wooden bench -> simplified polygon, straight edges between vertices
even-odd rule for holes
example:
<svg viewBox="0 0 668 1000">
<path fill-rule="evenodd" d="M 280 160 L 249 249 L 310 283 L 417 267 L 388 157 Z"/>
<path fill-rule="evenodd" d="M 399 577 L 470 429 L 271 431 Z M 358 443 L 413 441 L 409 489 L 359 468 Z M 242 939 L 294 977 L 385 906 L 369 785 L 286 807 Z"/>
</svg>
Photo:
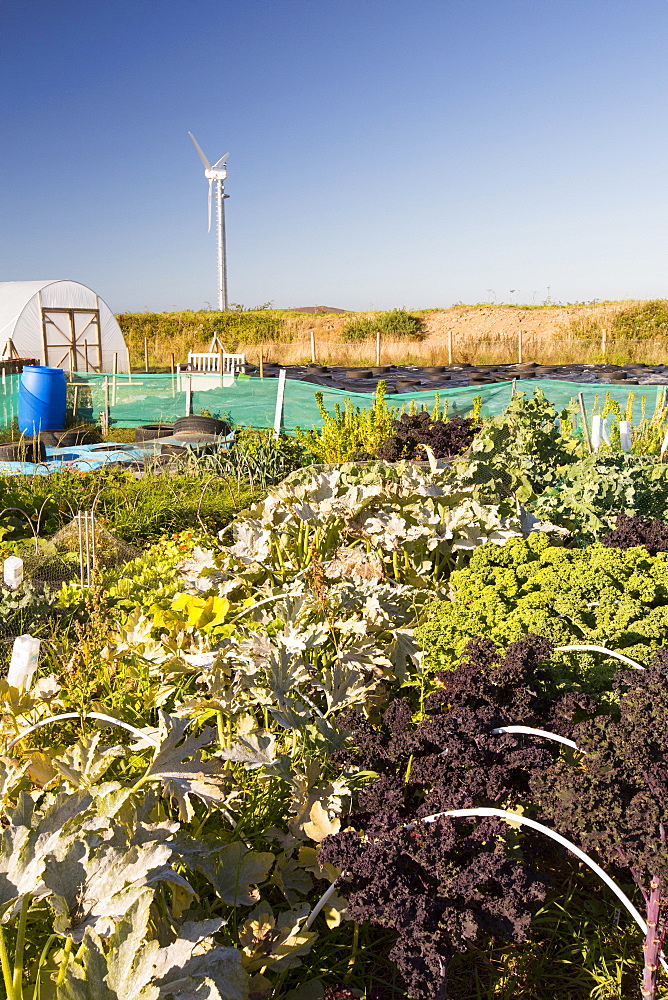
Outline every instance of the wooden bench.
<svg viewBox="0 0 668 1000">
<path fill-rule="evenodd" d="M 245 370 L 245 354 L 234 354 L 221 351 L 219 352 L 189 352 L 187 364 L 177 364 L 176 368 L 177 374 L 187 373 L 206 373 L 230 375 L 235 375 Z M 221 359 L 222 361 L 222 374 L 221 371 Z"/>
</svg>

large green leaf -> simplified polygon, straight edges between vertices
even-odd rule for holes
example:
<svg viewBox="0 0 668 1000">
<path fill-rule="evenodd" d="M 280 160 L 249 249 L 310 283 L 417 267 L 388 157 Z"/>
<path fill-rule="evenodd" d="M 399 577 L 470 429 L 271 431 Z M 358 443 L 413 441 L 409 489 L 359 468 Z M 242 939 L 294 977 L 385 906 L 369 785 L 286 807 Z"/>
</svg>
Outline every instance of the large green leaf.
<svg viewBox="0 0 668 1000">
<path fill-rule="evenodd" d="M 5 812 L 8 823 L 0 836 L 0 909 L 5 910 L 5 920 L 11 915 L 10 903 L 23 895 L 42 896 L 48 892 L 42 878 L 46 858 L 51 854 L 65 851 L 80 835 L 78 823 L 81 814 L 91 802 L 91 795 L 85 790 L 68 795 L 63 793 L 46 796 L 41 808 L 36 808 L 32 799 L 24 794 L 20 795 L 16 807 Z"/>
<path fill-rule="evenodd" d="M 248 1000 L 248 977 L 242 967 L 241 954 L 237 949 L 216 946 L 212 936 L 224 924 L 221 919 L 184 923 L 178 930 L 178 938 L 162 948 L 156 940 L 150 939 L 152 891 L 144 888 L 107 940 L 102 940 L 92 927 L 87 928 L 81 946 L 67 968 L 63 983 L 56 988 L 55 1000 L 157 1000 L 171 996 L 176 1000 Z"/>
<path fill-rule="evenodd" d="M 171 717 L 160 711 L 160 745 L 146 774 L 146 779 L 161 779 L 165 796 L 174 798 L 178 804 L 180 818 L 185 821 L 192 819 L 194 813 L 190 797 L 196 796 L 209 805 L 220 804 L 224 798 L 223 791 L 227 784 L 222 763 L 217 757 L 204 762 L 201 756 L 201 749 L 211 744 L 215 738 L 215 730 L 211 728 L 204 729 L 201 733 L 185 736 L 190 721 Z"/>
<path fill-rule="evenodd" d="M 185 842 L 179 845 L 179 852 L 187 865 L 205 875 L 222 901 L 235 905 L 251 905 L 259 901 L 259 892 L 252 887 L 266 880 L 274 861 L 274 855 L 269 852 L 257 852 L 249 849 L 239 842 L 225 845 L 213 844 L 201 840 Z"/>
</svg>

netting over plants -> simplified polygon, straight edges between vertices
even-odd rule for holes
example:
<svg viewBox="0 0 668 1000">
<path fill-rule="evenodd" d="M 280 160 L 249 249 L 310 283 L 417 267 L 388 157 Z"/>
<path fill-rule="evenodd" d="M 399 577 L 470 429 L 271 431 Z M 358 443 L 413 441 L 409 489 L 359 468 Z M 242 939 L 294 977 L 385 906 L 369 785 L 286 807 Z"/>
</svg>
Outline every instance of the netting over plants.
<svg viewBox="0 0 668 1000">
<path fill-rule="evenodd" d="M 98 572 L 120 567 L 137 558 L 139 550 L 114 536 L 88 511 L 77 516 L 49 539 L 38 538 L 20 547 L 15 554 L 22 562 L 22 581 L 13 589 L 4 584 L 0 588 L 0 641 L 10 642 L 18 635 L 28 632 L 39 634 L 44 630 L 53 631 L 59 619 L 68 612 L 58 603 L 58 592 L 63 584 L 72 584 L 87 588 L 95 584 Z"/>
<path fill-rule="evenodd" d="M 37 546 L 31 545 L 18 553 L 23 558 L 25 576 L 35 583 L 79 582 L 84 585 L 90 584 L 96 569 L 120 566 L 138 556 L 139 550 L 114 536 L 92 515 L 84 513 L 75 517 L 48 540 L 38 540 Z"/>
</svg>

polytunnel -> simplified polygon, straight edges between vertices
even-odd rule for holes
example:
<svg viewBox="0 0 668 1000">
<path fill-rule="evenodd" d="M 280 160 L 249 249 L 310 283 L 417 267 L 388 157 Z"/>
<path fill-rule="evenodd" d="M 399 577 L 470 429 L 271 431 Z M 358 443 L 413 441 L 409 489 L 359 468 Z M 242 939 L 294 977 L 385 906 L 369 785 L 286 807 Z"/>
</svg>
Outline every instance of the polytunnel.
<svg viewBox="0 0 668 1000">
<path fill-rule="evenodd" d="M 40 364 L 75 371 L 106 372 L 128 372 L 128 352 L 121 329 L 109 307 L 92 288 L 71 280 L 0 281 L 0 351 L 3 357 L 17 357 L 37 359 Z"/>
</svg>

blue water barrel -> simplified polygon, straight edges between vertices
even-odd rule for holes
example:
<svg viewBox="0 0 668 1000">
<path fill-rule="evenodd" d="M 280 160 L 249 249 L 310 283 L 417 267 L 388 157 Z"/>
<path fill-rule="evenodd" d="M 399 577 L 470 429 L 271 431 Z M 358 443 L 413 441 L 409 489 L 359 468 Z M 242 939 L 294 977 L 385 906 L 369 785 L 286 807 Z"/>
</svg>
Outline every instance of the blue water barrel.
<svg viewBox="0 0 668 1000">
<path fill-rule="evenodd" d="M 57 430 L 63 428 L 66 414 L 66 383 L 65 374 L 62 369 L 43 366 L 27 366 L 23 370 L 19 384 L 18 421 L 20 433 L 31 436 L 43 430 Z"/>
</svg>

